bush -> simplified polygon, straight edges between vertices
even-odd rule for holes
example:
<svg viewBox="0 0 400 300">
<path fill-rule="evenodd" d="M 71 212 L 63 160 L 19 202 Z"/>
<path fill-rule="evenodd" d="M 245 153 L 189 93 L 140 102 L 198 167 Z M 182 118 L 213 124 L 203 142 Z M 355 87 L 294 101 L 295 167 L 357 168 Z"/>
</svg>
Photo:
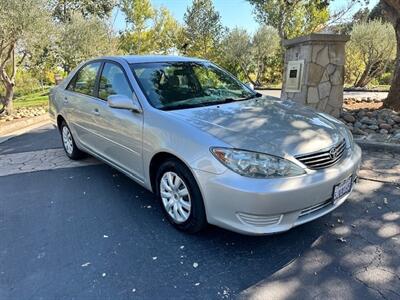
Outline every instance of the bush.
<svg viewBox="0 0 400 300">
<path fill-rule="evenodd" d="M 383 74 L 378 78 L 379 85 L 390 85 L 391 83 L 393 74 L 391 72 L 387 72 Z"/>
</svg>

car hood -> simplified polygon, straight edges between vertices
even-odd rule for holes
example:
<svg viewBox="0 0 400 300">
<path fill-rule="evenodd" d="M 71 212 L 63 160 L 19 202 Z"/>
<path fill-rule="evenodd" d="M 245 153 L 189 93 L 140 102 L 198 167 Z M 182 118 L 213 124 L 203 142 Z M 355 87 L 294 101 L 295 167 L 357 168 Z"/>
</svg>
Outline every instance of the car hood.
<svg viewBox="0 0 400 300">
<path fill-rule="evenodd" d="M 171 111 L 177 117 L 182 118 L 186 122 L 214 136 L 235 148 L 243 149 L 282 156 L 303 154 L 321 150 L 339 142 L 342 137 L 334 123 L 325 118 L 310 108 L 299 105 L 292 101 L 284 101 L 271 97 L 264 97 L 255 99 L 219 105 Z"/>
</svg>

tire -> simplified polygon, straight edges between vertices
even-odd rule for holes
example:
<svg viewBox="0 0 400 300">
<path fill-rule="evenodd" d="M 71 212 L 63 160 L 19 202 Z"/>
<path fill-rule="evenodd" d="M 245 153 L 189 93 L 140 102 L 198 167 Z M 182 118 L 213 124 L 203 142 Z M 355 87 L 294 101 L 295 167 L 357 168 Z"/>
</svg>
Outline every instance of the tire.
<svg viewBox="0 0 400 300">
<path fill-rule="evenodd" d="M 172 159 L 163 163 L 159 168 L 156 177 L 156 192 L 160 199 L 160 204 L 166 217 L 173 226 L 182 231 L 189 233 L 195 233 L 200 231 L 206 227 L 207 223 L 203 199 L 199 188 L 191 172 L 184 164 L 177 160 Z M 168 196 L 166 193 L 170 190 L 166 188 L 166 184 L 172 189 Z M 175 185 L 173 189 L 169 179 L 170 178 Z M 187 196 L 185 196 L 185 186 L 187 191 Z M 175 213 L 181 218 L 175 217 Z M 174 174 L 178 176 L 173 179 Z M 190 209 L 188 209 L 188 204 L 190 205 Z M 180 178 L 180 182 L 176 178 Z M 173 204 L 170 204 L 172 200 Z"/>
<path fill-rule="evenodd" d="M 62 121 L 60 128 L 60 133 L 63 146 L 65 152 L 68 157 L 73 160 L 78 160 L 84 157 L 86 155 L 82 151 L 78 149 L 74 140 L 71 132 L 68 126 L 65 122 L 66 121 Z"/>
</svg>

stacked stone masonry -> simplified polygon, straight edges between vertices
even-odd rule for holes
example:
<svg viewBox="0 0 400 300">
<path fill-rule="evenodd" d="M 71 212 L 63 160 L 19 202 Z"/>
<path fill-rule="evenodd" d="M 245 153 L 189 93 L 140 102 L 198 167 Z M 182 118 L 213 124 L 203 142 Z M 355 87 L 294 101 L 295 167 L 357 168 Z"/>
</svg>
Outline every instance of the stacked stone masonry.
<svg viewBox="0 0 400 300">
<path fill-rule="evenodd" d="M 288 61 L 297 60 L 304 60 L 304 70 L 302 79 L 300 92 L 285 92 L 285 83 L 286 75 L 284 74 L 284 80 L 282 94 L 282 100 L 290 99 L 295 101 L 312 107 L 320 111 L 328 113 L 336 117 L 340 115 L 342 109 L 343 103 L 344 63 L 345 65 L 345 43 L 349 38 L 346 36 L 327 34 L 314 34 L 290 40 L 286 40 L 284 44 L 286 48 L 285 57 L 285 72 L 287 68 Z"/>
</svg>

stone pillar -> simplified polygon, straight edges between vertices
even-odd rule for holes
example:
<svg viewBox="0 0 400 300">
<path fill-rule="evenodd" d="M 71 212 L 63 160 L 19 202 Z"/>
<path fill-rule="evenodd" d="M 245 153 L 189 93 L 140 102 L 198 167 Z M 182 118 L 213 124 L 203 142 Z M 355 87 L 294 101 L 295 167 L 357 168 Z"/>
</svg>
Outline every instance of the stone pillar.
<svg viewBox="0 0 400 300">
<path fill-rule="evenodd" d="M 345 60 L 345 43 L 349 40 L 348 36 L 332 34 L 311 34 L 306 36 L 284 41 L 285 50 L 285 58 L 283 84 L 281 98 L 283 100 L 290 99 L 302 104 L 308 105 L 320 111 L 325 112 L 337 117 L 339 116 L 342 109 L 343 101 L 344 68 Z M 293 88 L 293 77 L 296 76 L 296 72 L 292 73 L 288 72 L 288 66 L 292 70 L 299 69 L 299 83 L 298 88 Z"/>
</svg>

